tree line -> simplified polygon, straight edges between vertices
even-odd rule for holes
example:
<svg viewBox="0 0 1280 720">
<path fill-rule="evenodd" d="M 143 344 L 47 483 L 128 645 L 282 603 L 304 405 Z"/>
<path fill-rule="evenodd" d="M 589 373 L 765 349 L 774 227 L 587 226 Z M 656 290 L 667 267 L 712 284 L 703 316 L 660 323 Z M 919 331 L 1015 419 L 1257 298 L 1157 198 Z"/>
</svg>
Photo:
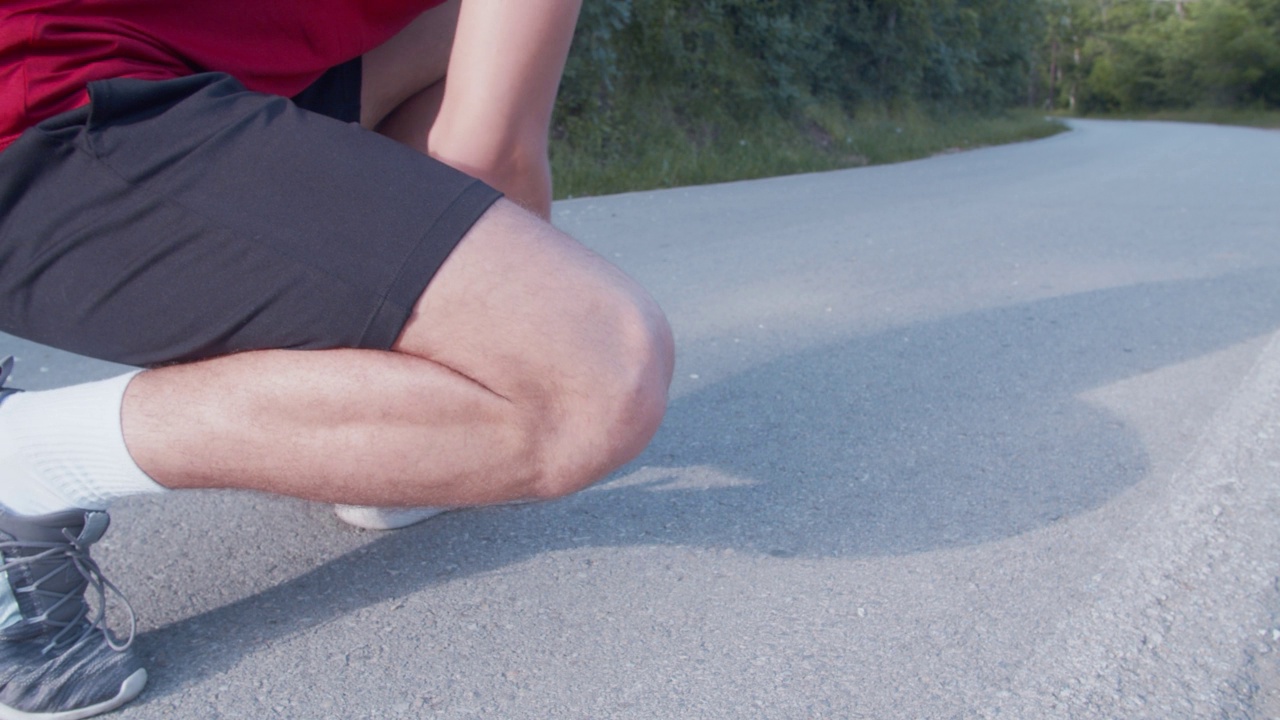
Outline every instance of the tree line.
<svg viewBox="0 0 1280 720">
<path fill-rule="evenodd" d="M 984 112 L 1020 103 L 1026 95 L 1030 68 L 1043 31 L 1044 13 L 1030 0 L 586 0 L 561 88 L 556 127 L 571 132 L 626 133 L 640 117 L 649 122 L 655 115 L 686 124 L 732 122 L 759 116 L 792 116 L 814 103 L 845 108 L 851 112 L 860 107 L 912 105 Z"/>
<path fill-rule="evenodd" d="M 1040 81 L 1050 105 L 1084 113 L 1185 108 L 1202 105 L 1236 107 L 1280 108 L 1280 0 L 1047 0 L 1046 41 L 1041 53 Z"/>
<path fill-rule="evenodd" d="M 1088 112 L 1182 107 L 1204 103 L 1280 107 L 1280 0 L 699 0 L 586 0 L 562 85 L 556 125 L 561 132 L 592 128 L 602 140 L 659 117 L 691 127 L 766 115 L 791 117 L 814 105 L 838 107 L 854 115 L 862 108 L 919 107 L 930 111 L 987 113 L 1014 106 L 1052 107 Z"/>
</svg>

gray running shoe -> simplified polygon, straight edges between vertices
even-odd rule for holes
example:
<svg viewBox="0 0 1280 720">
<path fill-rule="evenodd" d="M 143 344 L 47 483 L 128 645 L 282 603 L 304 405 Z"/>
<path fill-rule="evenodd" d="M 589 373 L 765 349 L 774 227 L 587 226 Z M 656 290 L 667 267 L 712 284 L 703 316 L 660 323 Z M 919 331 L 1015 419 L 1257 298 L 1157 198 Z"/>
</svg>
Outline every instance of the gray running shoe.
<svg viewBox="0 0 1280 720">
<path fill-rule="evenodd" d="M 140 694 L 148 676 L 130 647 L 136 626 L 133 611 L 126 601 L 130 625 L 128 638 L 121 644 L 104 625 L 108 590 L 125 600 L 118 589 L 106 579 L 90 555 L 90 547 L 105 534 L 110 516 L 100 511 L 73 510 L 42 516 L 21 516 L 0 505 L 0 720 L 78 720 L 114 709 Z M 3 387 L 13 368 L 12 356 L 0 361 L 0 401 L 20 390 Z M 91 586 L 96 594 L 96 610 L 85 600 L 85 590 Z"/>
<path fill-rule="evenodd" d="M 116 708 L 140 694 L 148 675 L 131 647 L 135 626 L 133 611 L 125 600 L 130 625 L 128 638 L 120 643 L 104 625 L 108 590 L 120 595 L 89 555 L 90 546 L 101 538 L 110 523 L 106 512 L 73 510 L 42 516 L 24 518 L 0 506 L 0 658 L 0 720 L 79 720 Z M 96 596 L 95 609 L 85 600 L 85 590 L 91 586 Z"/>
</svg>

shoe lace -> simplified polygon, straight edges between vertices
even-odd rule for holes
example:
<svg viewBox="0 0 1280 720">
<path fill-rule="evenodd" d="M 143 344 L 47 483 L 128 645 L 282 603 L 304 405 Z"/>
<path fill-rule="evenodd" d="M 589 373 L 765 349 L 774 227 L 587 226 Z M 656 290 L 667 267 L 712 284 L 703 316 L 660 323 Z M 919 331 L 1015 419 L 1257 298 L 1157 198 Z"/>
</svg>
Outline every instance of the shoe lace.
<svg viewBox="0 0 1280 720">
<path fill-rule="evenodd" d="M 107 579 L 89 553 L 89 547 L 79 543 L 69 530 L 63 529 L 67 542 L 48 542 L 17 540 L 0 542 L 0 550 L 6 560 L 0 570 L 5 572 L 25 566 L 30 569 L 41 563 L 62 558 L 62 562 L 51 566 L 47 573 L 20 587 L 14 588 L 15 593 L 28 593 L 49 602 L 42 614 L 27 620 L 27 624 L 40 624 L 50 628 L 58 628 L 41 653 L 64 652 L 83 643 L 96 632 L 100 632 L 109 647 L 117 651 L 124 651 L 132 644 L 136 630 L 136 616 L 130 603 L 118 587 Z M 106 625 L 108 593 L 112 593 L 124 604 L 129 620 L 129 632 L 126 640 L 120 644 Z M 84 581 L 65 591 L 48 590 L 41 587 L 43 583 L 66 571 L 69 567 L 74 568 Z M 80 608 L 70 620 L 59 620 L 49 616 L 66 604 L 79 601 Z M 82 601 L 85 588 L 92 588 L 97 598 L 91 618 L 89 603 Z M 40 551 L 27 556 L 11 556 L 8 550 Z"/>
</svg>

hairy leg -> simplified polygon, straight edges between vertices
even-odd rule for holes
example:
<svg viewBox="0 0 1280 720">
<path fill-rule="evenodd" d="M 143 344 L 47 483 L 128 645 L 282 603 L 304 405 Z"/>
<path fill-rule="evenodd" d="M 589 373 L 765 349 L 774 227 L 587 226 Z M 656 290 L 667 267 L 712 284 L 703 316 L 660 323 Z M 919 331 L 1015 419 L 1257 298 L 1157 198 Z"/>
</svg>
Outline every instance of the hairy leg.
<svg viewBox="0 0 1280 720">
<path fill-rule="evenodd" d="M 432 281 L 393 350 L 259 351 L 144 372 L 128 387 L 123 410 L 124 437 L 138 466 L 169 488 L 245 488 L 325 501 L 377 505 L 465 505 L 557 496 L 585 487 L 638 454 L 654 433 L 663 414 L 673 361 L 672 337 L 660 310 L 639 286 L 598 256 L 511 203 L 500 201 L 472 228 Z"/>
</svg>

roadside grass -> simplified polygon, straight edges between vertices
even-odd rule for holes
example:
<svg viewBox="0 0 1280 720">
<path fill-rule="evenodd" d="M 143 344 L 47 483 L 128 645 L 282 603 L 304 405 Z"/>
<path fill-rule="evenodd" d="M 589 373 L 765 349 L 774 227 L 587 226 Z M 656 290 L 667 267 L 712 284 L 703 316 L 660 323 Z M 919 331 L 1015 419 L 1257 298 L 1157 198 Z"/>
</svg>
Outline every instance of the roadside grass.
<svg viewBox="0 0 1280 720">
<path fill-rule="evenodd" d="M 1166 110 L 1146 112 L 1093 114 L 1084 117 L 1100 119 L 1144 120 L 1198 123 L 1241 126 L 1274 129 L 1280 129 L 1280 110 L 1227 108 L 1219 107 L 1202 107 L 1182 110 Z M 1070 115 L 1058 115 L 1064 118 Z"/>
<path fill-rule="evenodd" d="M 765 116 L 748 119 L 721 117 L 695 124 L 678 121 L 673 111 L 649 108 L 643 117 L 628 116 L 613 127 L 569 127 L 552 140 L 551 154 L 557 199 L 739 180 L 897 162 L 981 147 L 1046 137 L 1067 129 L 1063 123 L 1034 110 L 1015 110 L 994 116 L 961 115 L 937 116 L 918 110 L 892 111 L 881 108 L 865 109 L 852 116 L 840 109 L 814 105 L 795 119 Z"/>
</svg>

